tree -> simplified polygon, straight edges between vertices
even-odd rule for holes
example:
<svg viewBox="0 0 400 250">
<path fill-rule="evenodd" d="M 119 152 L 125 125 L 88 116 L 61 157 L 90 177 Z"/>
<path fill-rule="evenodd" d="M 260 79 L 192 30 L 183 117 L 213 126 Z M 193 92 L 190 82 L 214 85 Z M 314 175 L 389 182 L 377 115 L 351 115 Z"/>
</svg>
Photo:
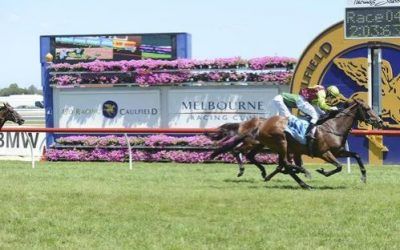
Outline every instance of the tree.
<svg viewBox="0 0 400 250">
<path fill-rule="evenodd" d="M 42 95 L 42 91 L 36 88 L 36 86 L 32 85 L 30 85 L 27 90 L 29 94 L 38 94 Z"/>
<path fill-rule="evenodd" d="M 0 92 L 0 96 L 5 96 L 23 94 L 42 94 L 42 91 L 37 89 L 34 85 L 29 86 L 28 89 L 24 88 L 20 88 L 17 83 L 13 83 L 9 85 L 9 87 L 1 89 Z"/>
</svg>

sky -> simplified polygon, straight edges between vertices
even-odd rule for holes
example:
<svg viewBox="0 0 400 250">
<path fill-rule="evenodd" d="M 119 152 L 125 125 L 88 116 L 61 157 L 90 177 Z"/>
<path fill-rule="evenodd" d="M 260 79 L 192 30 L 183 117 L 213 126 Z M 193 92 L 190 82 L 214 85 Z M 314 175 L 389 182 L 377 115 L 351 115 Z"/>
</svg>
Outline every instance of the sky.
<svg viewBox="0 0 400 250">
<path fill-rule="evenodd" d="M 16 83 L 21 87 L 35 86 L 41 88 L 41 75 L 39 57 L 39 36 L 44 35 L 144 33 L 186 32 L 192 34 L 192 59 L 208 59 L 240 56 L 245 59 L 266 56 L 285 56 L 299 58 L 303 51 L 312 40 L 327 28 L 344 19 L 345 0 L 248 0 L 244 1 L 228 0 L 152 0 L 146 1 L 124 0 L 113 1 L 95 0 L 0 0 L 0 47 L 2 59 L 0 70 L 0 89 Z"/>
</svg>

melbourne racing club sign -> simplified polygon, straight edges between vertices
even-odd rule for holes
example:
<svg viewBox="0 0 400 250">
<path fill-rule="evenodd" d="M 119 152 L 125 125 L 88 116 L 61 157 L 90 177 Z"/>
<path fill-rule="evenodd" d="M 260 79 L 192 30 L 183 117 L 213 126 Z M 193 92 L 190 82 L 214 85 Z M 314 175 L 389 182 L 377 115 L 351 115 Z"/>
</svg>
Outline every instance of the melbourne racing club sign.
<svg viewBox="0 0 400 250">
<path fill-rule="evenodd" d="M 168 91 L 168 115 L 169 127 L 175 127 L 206 128 L 215 127 L 227 122 L 241 122 L 256 116 L 261 117 L 267 116 L 268 112 L 268 103 L 274 96 L 278 94 L 278 89 L 274 88 L 255 88 L 248 87 L 240 89 L 231 88 L 229 89 L 179 89 Z"/>
<path fill-rule="evenodd" d="M 279 87 L 251 86 L 231 86 L 222 88 L 218 87 L 196 88 L 187 87 L 161 88 L 150 88 L 146 89 L 140 88 L 80 89 L 55 89 L 54 96 L 54 104 L 57 108 L 55 114 L 55 127 L 67 128 L 76 127 L 138 127 L 205 128 L 215 127 L 227 122 L 241 122 L 256 116 L 263 117 L 268 116 L 268 105 L 274 96 L 279 93 Z"/>
</svg>

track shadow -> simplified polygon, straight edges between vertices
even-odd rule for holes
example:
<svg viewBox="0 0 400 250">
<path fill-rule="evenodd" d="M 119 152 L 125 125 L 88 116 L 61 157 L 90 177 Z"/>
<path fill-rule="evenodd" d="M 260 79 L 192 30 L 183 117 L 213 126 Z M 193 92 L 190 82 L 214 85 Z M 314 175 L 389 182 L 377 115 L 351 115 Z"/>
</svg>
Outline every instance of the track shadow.
<svg viewBox="0 0 400 250">
<path fill-rule="evenodd" d="M 266 185 L 268 186 L 264 186 L 264 188 L 269 189 L 294 190 L 301 190 L 303 189 L 299 186 L 295 185 Z M 312 186 L 312 189 L 309 190 L 341 190 L 346 189 L 349 187 L 343 186 Z"/>
<path fill-rule="evenodd" d="M 253 179 L 225 179 L 222 181 L 229 183 L 254 183 L 257 181 Z"/>
<path fill-rule="evenodd" d="M 348 189 L 348 187 L 346 186 L 333 186 L 335 187 L 329 186 L 320 186 L 318 187 L 314 187 L 314 189 L 325 190 L 337 190 Z"/>
<path fill-rule="evenodd" d="M 262 188 L 273 190 L 271 189 L 284 190 L 303 190 L 303 188 L 302 188 L 296 184 L 284 184 L 288 182 L 285 180 L 275 179 L 273 184 L 271 183 L 266 183 L 268 184 L 262 186 L 263 180 L 255 179 L 233 179 L 230 178 L 222 180 L 226 183 L 233 183 L 237 184 L 244 183 L 255 184 L 253 185 L 247 185 L 243 186 L 244 188 L 253 189 L 264 189 Z M 342 190 L 347 189 L 350 187 L 341 185 L 342 186 L 329 186 L 325 185 L 321 186 L 314 186 L 310 185 L 312 186 L 312 190 Z M 227 188 L 225 187 L 212 187 L 215 188 Z M 256 183 L 260 183 L 261 185 L 255 185 Z"/>
</svg>

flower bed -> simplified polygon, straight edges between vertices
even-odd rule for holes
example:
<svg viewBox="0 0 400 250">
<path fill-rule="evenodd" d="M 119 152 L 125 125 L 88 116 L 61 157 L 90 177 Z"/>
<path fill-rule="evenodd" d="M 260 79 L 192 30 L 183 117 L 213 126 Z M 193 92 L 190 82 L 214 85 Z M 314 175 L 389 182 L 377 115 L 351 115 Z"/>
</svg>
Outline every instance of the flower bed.
<svg viewBox="0 0 400 250">
<path fill-rule="evenodd" d="M 263 57 L 246 60 L 239 57 L 235 57 L 233 58 L 222 58 L 209 60 L 179 59 L 171 61 L 146 59 L 148 60 L 112 61 L 100 61 L 98 60 L 91 62 L 71 64 L 67 63 L 63 63 L 53 64 L 49 66 L 49 70 L 54 72 L 63 71 L 101 72 L 108 71 L 120 71 L 124 72 L 135 71 L 141 69 L 155 70 L 192 69 L 228 69 L 247 68 L 253 70 L 259 70 L 285 67 L 291 67 L 296 63 L 297 59 L 286 57 Z"/>
<path fill-rule="evenodd" d="M 127 161 L 129 156 L 126 148 L 114 148 L 119 146 L 126 147 L 126 141 L 125 137 L 111 135 L 102 137 L 98 136 L 73 136 L 63 137 L 56 139 L 56 145 L 46 151 L 47 160 L 54 161 L 121 161 L 119 162 Z M 185 163 L 198 163 L 211 161 L 209 159 L 210 151 L 176 150 L 167 150 L 166 148 L 170 146 L 185 146 L 203 148 L 212 147 L 214 144 L 210 139 L 204 136 L 175 137 L 163 135 L 153 135 L 145 137 L 129 137 L 129 143 L 133 146 L 143 146 L 148 148 L 145 149 L 132 150 L 133 161 L 145 161 L 150 162 L 165 161 L 169 161 Z M 275 154 L 269 154 L 263 153 L 256 156 L 260 162 L 269 164 L 278 162 Z M 219 161 L 232 163 L 236 161 L 231 154 L 224 154 L 219 156 L 214 160 Z M 71 146 L 74 148 L 62 148 L 62 146 Z"/>
<path fill-rule="evenodd" d="M 161 135 L 152 135 L 144 137 L 136 136 L 129 137 L 129 141 L 130 145 L 135 146 L 141 145 L 150 147 L 163 146 L 189 146 L 206 147 L 210 147 L 215 144 L 207 137 L 202 135 L 198 136 L 180 137 L 176 137 L 164 135 L 160 134 Z M 103 147 L 106 146 L 125 146 L 127 145 L 125 137 L 118 136 L 114 135 L 100 136 L 81 136 L 73 136 L 61 137 L 55 140 L 58 145 L 59 145 Z"/>
<path fill-rule="evenodd" d="M 251 73 L 242 73 L 232 71 L 234 72 L 229 72 L 187 73 L 180 72 L 170 73 L 142 73 L 133 75 L 113 74 L 108 74 L 104 75 L 100 74 L 70 75 L 56 75 L 50 78 L 50 83 L 60 86 L 64 86 L 84 84 L 111 84 L 132 83 L 141 86 L 179 85 L 183 83 L 194 83 L 217 82 L 249 82 L 268 83 L 287 84 L 290 80 L 293 74 L 289 72 Z"/>
<path fill-rule="evenodd" d="M 178 59 L 173 61 L 155 60 L 110 61 L 96 61 L 85 63 L 70 64 L 66 63 L 56 64 L 49 65 L 49 70 L 54 73 L 50 80 L 51 84 L 62 86 L 85 84 L 114 84 L 129 83 L 136 84 L 140 86 L 159 85 L 178 85 L 184 83 L 227 82 L 250 82 L 269 83 L 288 84 L 292 76 L 292 72 L 288 70 L 262 72 L 259 70 L 264 70 L 283 67 L 286 68 L 292 67 L 296 60 L 292 58 L 282 57 L 264 57 L 245 60 L 239 57 L 222 59 L 204 60 Z M 207 69 L 206 72 L 199 71 L 199 69 Z"/>
</svg>

